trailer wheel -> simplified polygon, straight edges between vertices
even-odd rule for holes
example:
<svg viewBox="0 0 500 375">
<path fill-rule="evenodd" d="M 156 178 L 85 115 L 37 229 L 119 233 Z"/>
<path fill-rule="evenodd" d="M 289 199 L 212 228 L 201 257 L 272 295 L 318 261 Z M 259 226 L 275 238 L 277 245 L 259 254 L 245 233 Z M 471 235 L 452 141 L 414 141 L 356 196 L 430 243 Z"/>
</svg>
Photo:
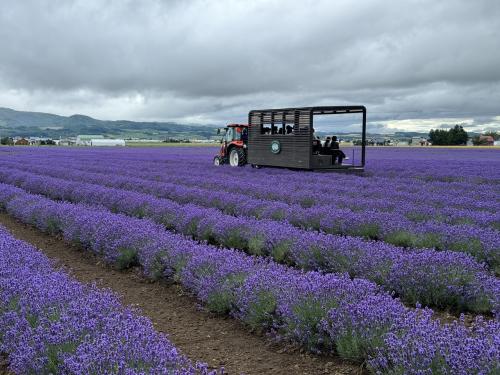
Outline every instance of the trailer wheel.
<svg viewBox="0 0 500 375">
<path fill-rule="evenodd" d="M 213 160 L 213 164 L 216 166 L 219 166 L 223 164 L 223 160 L 218 156 L 215 156 Z"/>
<path fill-rule="evenodd" d="M 244 150 L 240 148 L 233 148 L 230 153 L 229 158 L 230 165 L 234 167 L 246 165 L 246 156 Z"/>
</svg>

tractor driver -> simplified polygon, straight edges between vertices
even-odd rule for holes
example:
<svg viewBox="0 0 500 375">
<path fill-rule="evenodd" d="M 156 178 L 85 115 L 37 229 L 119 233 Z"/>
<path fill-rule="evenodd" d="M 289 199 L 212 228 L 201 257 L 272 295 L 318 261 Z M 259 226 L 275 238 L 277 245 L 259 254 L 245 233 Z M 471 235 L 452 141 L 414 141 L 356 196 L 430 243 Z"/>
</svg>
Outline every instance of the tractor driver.
<svg viewBox="0 0 500 375">
<path fill-rule="evenodd" d="M 225 136 L 225 141 L 227 142 L 231 142 L 233 139 L 233 130 L 230 126 L 229 128 L 227 128 L 226 132 L 224 138 Z"/>
</svg>

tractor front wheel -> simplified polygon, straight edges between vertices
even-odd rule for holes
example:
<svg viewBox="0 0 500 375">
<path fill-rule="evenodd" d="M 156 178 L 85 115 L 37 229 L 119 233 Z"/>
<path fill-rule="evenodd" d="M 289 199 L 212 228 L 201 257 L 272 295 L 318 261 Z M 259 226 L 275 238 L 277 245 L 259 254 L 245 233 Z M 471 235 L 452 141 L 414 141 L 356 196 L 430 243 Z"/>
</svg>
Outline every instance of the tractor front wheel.
<svg viewBox="0 0 500 375">
<path fill-rule="evenodd" d="M 230 165 L 234 167 L 246 165 L 246 157 L 245 152 L 243 149 L 239 148 L 233 148 L 230 153 L 229 158 Z"/>
<path fill-rule="evenodd" d="M 216 166 L 219 166 L 223 164 L 223 160 L 218 156 L 215 156 L 213 160 L 213 164 Z"/>
</svg>

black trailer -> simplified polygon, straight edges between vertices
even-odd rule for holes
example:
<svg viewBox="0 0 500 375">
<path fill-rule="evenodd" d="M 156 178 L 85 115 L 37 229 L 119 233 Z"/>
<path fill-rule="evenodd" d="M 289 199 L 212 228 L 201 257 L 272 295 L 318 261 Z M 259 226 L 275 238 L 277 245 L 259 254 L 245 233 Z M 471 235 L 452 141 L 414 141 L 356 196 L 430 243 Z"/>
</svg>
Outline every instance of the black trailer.
<svg viewBox="0 0 500 375">
<path fill-rule="evenodd" d="M 255 110 L 249 111 L 248 162 L 254 166 L 272 166 L 313 170 L 350 170 L 363 171 L 365 163 L 366 123 L 366 108 L 362 106 L 320 106 L 312 107 Z M 350 160 L 349 163 L 336 164 L 332 163 L 332 155 L 327 155 L 313 150 L 313 143 L 317 142 L 314 137 L 314 120 L 315 116 L 343 114 L 358 114 L 362 114 L 362 124 L 360 124 L 362 132 L 361 155 L 357 160 Z"/>
</svg>

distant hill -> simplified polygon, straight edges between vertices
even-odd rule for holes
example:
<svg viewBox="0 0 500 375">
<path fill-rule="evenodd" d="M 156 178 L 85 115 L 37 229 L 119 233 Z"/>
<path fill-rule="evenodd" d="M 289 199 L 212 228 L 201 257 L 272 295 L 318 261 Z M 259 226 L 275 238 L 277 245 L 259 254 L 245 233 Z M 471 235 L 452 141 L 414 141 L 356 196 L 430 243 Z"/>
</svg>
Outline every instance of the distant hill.
<svg viewBox="0 0 500 375">
<path fill-rule="evenodd" d="M 216 125 L 203 125 L 181 124 L 173 122 L 139 122 L 123 120 L 112 121 L 95 119 L 91 117 L 79 114 L 66 117 L 47 113 L 20 111 L 0 107 L 0 137 L 11 136 L 33 136 L 54 138 L 76 136 L 80 134 L 100 134 L 110 137 L 158 139 L 172 138 L 183 139 L 207 139 L 216 137 Z M 409 132 L 397 132 L 393 134 L 379 134 L 368 132 L 368 138 L 382 138 L 389 137 L 397 139 L 405 139 L 417 136 L 427 137 L 428 133 L 407 131 Z M 359 138 L 360 134 L 355 132 L 347 133 L 340 131 L 335 134 L 345 139 Z M 318 135 L 324 137 L 332 133 L 319 131 Z M 472 137 L 480 133 L 469 132 L 469 136 Z"/>
<path fill-rule="evenodd" d="M 99 120 L 88 116 L 77 114 L 67 117 L 47 113 L 20 111 L 0 107 L 0 137 L 9 136 L 27 136 L 50 137 L 55 138 L 73 136 L 80 134 L 100 134 L 111 137 L 164 139 L 168 137 L 175 138 L 207 139 L 215 135 L 215 126 L 208 125 L 204 126 L 181 124 L 173 122 L 140 122 L 121 120 L 115 121 Z"/>
</svg>

